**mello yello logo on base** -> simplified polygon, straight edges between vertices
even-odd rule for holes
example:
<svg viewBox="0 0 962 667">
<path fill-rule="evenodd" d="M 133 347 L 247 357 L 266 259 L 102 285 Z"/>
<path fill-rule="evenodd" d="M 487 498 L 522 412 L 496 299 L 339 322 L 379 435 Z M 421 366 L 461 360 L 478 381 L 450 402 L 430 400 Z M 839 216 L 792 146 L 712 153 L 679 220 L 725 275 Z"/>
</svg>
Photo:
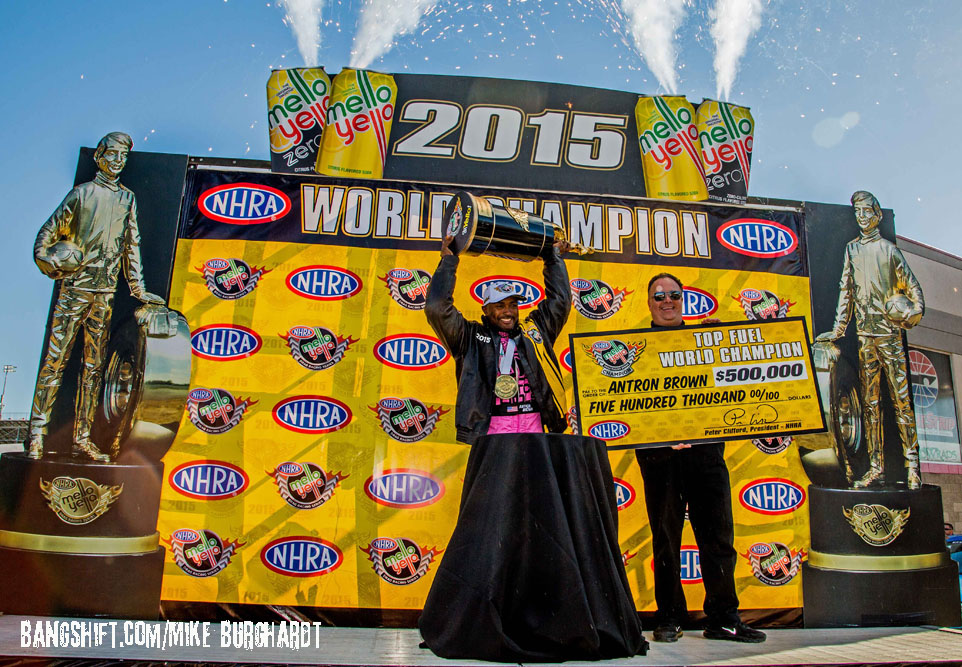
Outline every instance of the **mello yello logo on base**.
<svg viewBox="0 0 962 667">
<path fill-rule="evenodd" d="M 692 201 L 701 201 L 707 199 L 708 193 L 705 183 L 705 173 L 701 160 L 701 148 L 697 128 L 694 123 L 694 109 L 684 97 L 678 96 L 663 97 L 657 96 L 644 96 L 639 98 L 635 111 L 647 196 Z"/>
<path fill-rule="evenodd" d="M 392 76 L 385 74 L 345 68 L 335 78 L 320 151 L 317 158 L 316 171 L 323 175 L 362 178 L 382 178 L 397 92 L 397 87 Z"/>
</svg>

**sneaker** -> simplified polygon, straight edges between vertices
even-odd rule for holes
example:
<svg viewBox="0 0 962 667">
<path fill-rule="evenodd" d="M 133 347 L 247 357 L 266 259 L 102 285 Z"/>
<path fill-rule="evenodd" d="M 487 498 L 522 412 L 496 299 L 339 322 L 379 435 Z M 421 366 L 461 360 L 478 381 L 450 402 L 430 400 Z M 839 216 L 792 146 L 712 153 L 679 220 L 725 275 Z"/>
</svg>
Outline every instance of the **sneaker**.
<svg viewBox="0 0 962 667">
<path fill-rule="evenodd" d="M 764 632 L 752 628 L 740 621 L 730 625 L 709 626 L 704 630 L 703 635 L 706 639 L 725 640 L 747 643 L 760 643 L 766 641 L 766 636 Z"/>
<path fill-rule="evenodd" d="M 664 623 L 658 626 L 657 626 L 653 633 L 653 639 L 657 642 L 676 642 L 679 638 L 683 636 L 683 632 L 680 626 L 669 623 Z"/>
</svg>

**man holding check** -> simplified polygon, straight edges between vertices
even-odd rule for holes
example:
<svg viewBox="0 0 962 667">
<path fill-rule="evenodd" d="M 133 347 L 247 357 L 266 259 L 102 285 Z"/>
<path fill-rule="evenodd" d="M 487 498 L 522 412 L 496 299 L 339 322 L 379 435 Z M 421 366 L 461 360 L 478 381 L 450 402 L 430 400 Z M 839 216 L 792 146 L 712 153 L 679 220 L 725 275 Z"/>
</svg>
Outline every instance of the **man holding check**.
<svg viewBox="0 0 962 667">
<path fill-rule="evenodd" d="M 687 603 L 681 581 L 680 547 L 686 507 L 699 551 L 702 576 L 706 594 L 704 608 L 707 619 L 704 638 L 753 643 L 764 642 L 767 635 L 744 624 L 740 619 L 734 577 L 736 554 L 733 546 L 734 532 L 729 473 L 724 460 L 724 444 L 719 442 L 695 445 L 680 443 L 668 447 L 637 449 L 636 454 L 643 478 L 647 511 L 652 533 L 656 605 L 654 641 L 675 642 L 683 635 L 682 626 L 688 619 Z M 683 326 L 683 287 L 679 279 L 667 272 L 653 276 L 648 286 L 648 304 L 654 328 Z M 707 324 L 720 323 L 719 318 L 705 318 L 702 322 Z"/>
</svg>

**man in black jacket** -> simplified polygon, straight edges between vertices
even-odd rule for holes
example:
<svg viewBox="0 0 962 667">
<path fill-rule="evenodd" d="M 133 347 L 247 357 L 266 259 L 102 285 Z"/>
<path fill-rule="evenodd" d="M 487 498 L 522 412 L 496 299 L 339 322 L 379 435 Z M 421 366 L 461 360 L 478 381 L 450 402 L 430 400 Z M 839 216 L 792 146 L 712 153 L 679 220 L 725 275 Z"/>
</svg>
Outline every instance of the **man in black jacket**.
<svg viewBox="0 0 962 667">
<path fill-rule="evenodd" d="M 751 643 L 765 642 L 765 634 L 746 625 L 740 619 L 734 577 L 736 554 L 733 546 L 734 532 L 729 473 L 724 458 L 724 443 L 708 443 L 695 446 L 680 442 L 670 447 L 636 449 L 636 455 L 643 477 L 647 511 L 652 533 L 656 605 L 654 641 L 674 642 L 683 635 L 681 626 L 688 618 L 687 604 L 680 576 L 680 549 L 686 506 L 699 551 L 699 560 L 706 595 L 704 609 L 707 619 L 704 637 Z M 648 287 L 648 301 L 653 327 L 683 327 L 683 288 L 679 279 L 664 272 L 652 278 Z M 718 318 L 705 318 L 704 323 L 718 323 Z"/>
<path fill-rule="evenodd" d="M 524 321 L 519 321 L 518 298 L 508 282 L 494 282 L 485 290 L 482 322 L 469 321 L 455 308 L 453 297 L 459 258 L 448 248 L 454 237 L 447 236 L 442 245 L 441 260 L 431 280 L 425 311 L 429 322 L 441 341 L 455 359 L 458 389 L 455 412 L 455 421 L 458 441 L 472 444 L 487 433 L 525 432 L 563 432 L 566 427 L 560 369 L 552 347 L 567 320 L 571 307 L 571 298 L 567 272 L 561 253 L 568 250 L 567 242 L 561 241 L 543 258 L 546 299 Z"/>
</svg>

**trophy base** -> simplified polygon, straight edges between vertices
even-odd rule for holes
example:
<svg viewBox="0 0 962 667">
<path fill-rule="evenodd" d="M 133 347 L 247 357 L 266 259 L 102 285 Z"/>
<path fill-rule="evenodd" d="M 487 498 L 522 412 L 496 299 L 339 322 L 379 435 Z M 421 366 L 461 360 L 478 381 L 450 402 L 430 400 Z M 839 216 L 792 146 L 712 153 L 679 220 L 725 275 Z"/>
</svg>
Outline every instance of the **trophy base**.
<svg viewBox="0 0 962 667">
<path fill-rule="evenodd" d="M 927 485 L 918 490 L 884 488 L 878 489 L 839 489 L 812 485 L 808 487 L 811 536 L 811 550 L 802 571 L 804 626 L 809 628 L 859 626 L 960 625 L 958 568 L 945 549 L 941 495 L 939 487 Z"/>
<path fill-rule="evenodd" d="M 6 573 L 0 579 L 0 605 L 5 614 L 41 616 L 102 617 L 152 620 L 158 618 L 165 549 L 159 546 L 150 552 L 131 554 L 91 554 L 46 552 L 0 547 L 0 572 Z"/>
</svg>

